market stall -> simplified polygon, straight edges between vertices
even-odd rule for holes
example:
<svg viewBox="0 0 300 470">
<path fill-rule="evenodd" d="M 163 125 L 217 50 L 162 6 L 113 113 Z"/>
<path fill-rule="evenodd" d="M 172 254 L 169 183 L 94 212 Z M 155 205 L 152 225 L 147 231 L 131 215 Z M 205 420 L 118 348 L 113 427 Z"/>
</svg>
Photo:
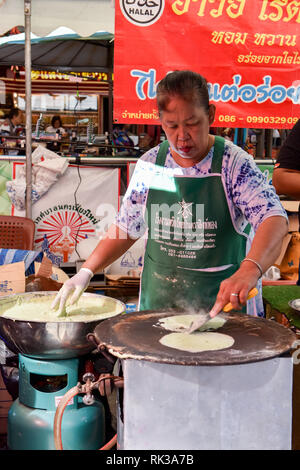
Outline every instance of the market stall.
<svg viewBox="0 0 300 470">
<path fill-rule="evenodd" d="M 31 155 L 33 139 L 31 137 L 32 124 L 31 105 L 31 50 L 30 46 L 31 18 L 32 20 L 32 30 L 39 35 L 46 35 L 59 26 L 66 25 L 73 28 L 72 37 L 78 39 L 77 32 L 82 37 L 87 37 L 100 30 L 109 32 L 106 36 L 106 42 L 102 50 L 103 62 L 95 50 L 100 49 L 103 42 L 94 36 L 88 44 L 92 49 L 92 53 L 85 51 L 78 57 L 88 59 L 90 67 L 92 58 L 96 59 L 96 70 L 105 74 L 104 93 L 110 96 L 110 106 L 111 108 L 111 76 L 112 70 L 111 66 L 113 41 L 114 21 L 114 9 L 110 1 L 103 1 L 99 2 L 94 0 L 83 4 L 76 4 L 76 15 L 70 14 L 70 10 L 74 11 L 74 2 L 52 2 L 50 6 L 48 2 L 38 2 L 21 1 L 12 5 L 7 2 L 1 3 L 1 18 L 6 20 L 1 22 L 2 34 L 17 24 L 25 24 L 25 62 L 24 58 L 24 41 L 21 47 L 21 65 L 25 67 L 26 115 L 26 156 L 14 159 L 2 152 L 2 175 L 6 181 L 14 180 L 14 170 L 27 165 L 26 180 L 27 195 L 26 200 L 26 214 L 30 217 L 34 217 L 32 210 L 32 200 Z M 82 173 L 90 173 L 94 181 L 108 172 L 109 185 L 107 185 L 104 198 L 108 203 L 107 194 L 111 191 L 113 199 L 112 204 L 116 211 L 119 203 L 120 169 L 116 164 L 123 166 L 122 160 L 115 159 L 113 163 L 107 159 L 95 158 L 85 160 L 85 165 L 78 166 L 81 161 L 79 154 L 82 148 L 74 150 L 74 144 L 70 153 L 75 156 L 69 159 L 70 163 L 76 163 L 75 167 L 68 168 L 65 176 L 70 178 L 73 168 L 78 179 L 82 178 Z M 81 200 L 82 205 L 79 211 L 76 199 L 76 188 L 74 188 L 75 201 L 71 201 L 76 205 L 76 213 L 80 212 L 79 216 L 80 220 L 87 215 L 90 220 L 85 220 L 84 224 L 88 229 L 83 238 L 88 234 L 95 233 L 94 227 L 99 217 L 95 213 L 97 208 L 82 208 L 87 203 Z M 85 77 L 79 77 L 80 73 L 78 71 L 70 85 L 75 95 L 81 89 L 80 82 L 89 80 Z M 77 63 L 78 67 L 86 73 L 95 74 L 95 69 L 91 72 Z M 103 414 L 100 413 L 100 428 L 103 433 Z M 61 191 L 53 188 L 57 199 L 57 195 L 64 197 Z M 70 246 L 65 244 L 65 255 L 70 254 Z M 82 49 L 83 43 L 78 41 L 72 44 Z M 24 91 L 24 74 L 19 84 Z M 11 212 L 12 207 L 5 206 L 4 212 Z M 93 76 L 90 88 L 96 85 L 96 81 Z M 98 181 L 99 188 L 103 190 L 103 181 Z M 77 243 L 77 230 L 75 226 L 75 243 Z M 90 179 L 84 177 L 85 183 L 91 183 Z M 101 82 L 97 84 L 98 92 L 101 87 Z M 111 154 L 111 145 L 110 143 L 108 154 Z M 1 100 L 3 97 L 3 91 L 1 87 Z M 45 18 L 45 22 L 41 22 L 41 17 Z M 2 432 L 5 430 L 1 421 Z M 49 58 L 45 62 L 49 65 Z M 112 109 L 110 108 L 110 116 L 112 115 Z M 69 206 L 69 202 L 62 207 Z M 2 390 L 4 384 L 0 382 Z M 53 67 L 58 70 L 57 64 Z M 61 64 L 65 65 L 63 58 Z M 60 57 L 57 53 L 54 57 Z M 9 387 L 7 380 L 5 385 Z M 8 203 L 5 195 L 4 200 Z M 72 77 L 71 72 L 68 78 Z M 9 84 L 9 79 L 5 86 Z M 37 139 L 39 144 L 41 139 Z M 51 255 L 50 250 L 46 250 Z M 100 141 L 105 144 L 104 140 Z M 86 226 L 90 224 L 90 228 Z"/>
<path fill-rule="evenodd" d="M 12 407 L 8 422 L 8 441 L 11 449 L 106 450 L 115 447 L 121 450 L 225 450 L 240 449 L 291 450 L 293 440 L 293 373 L 297 348 L 297 324 L 271 320 L 272 314 L 259 318 L 252 302 L 248 314 L 236 311 L 233 306 L 238 290 L 227 291 L 231 300 L 218 315 L 195 331 L 189 331 L 196 318 L 208 316 L 209 293 L 224 266 L 233 270 L 233 257 L 239 267 L 245 261 L 252 263 L 258 288 L 264 273 L 260 259 L 246 258 L 246 250 L 235 259 L 236 246 L 229 246 L 231 235 L 238 244 L 242 242 L 233 231 L 217 243 L 223 261 L 224 245 L 232 250 L 222 266 L 200 264 L 164 265 L 166 250 L 169 257 L 188 258 L 197 257 L 189 251 L 190 231 L 179 249 L 176 236 L 171 241 L 159 239 L 160 251 L 147 252 L 151 275 L 140 290 L 147 293 L 149 302 L 169 298 L 163 307 L 129 313 L 131 306 L 110 297 L 100 282 L 91 283 L 87 289 L 97 288 L 97 297 L 87 290 L 75 305 L 63 304 L 60 296 L 58 310 L 52 310 L 55 292 L 21 293 L 0 299 L 0 335 L 20 361 L 20 393 Z M 213 2 L 137 2 L 133 1 L 116 3 L 116 26 L 114 118 L 117 123 L 158 124 L 158 112 L 154 104 L 157 82 L 172 69 L 202 68 L 209 82 L 210 97 L 219 107 L 213 126 L 230 125 L 233 129 L 256 128 L 291 127 L 298 117 L 299 92 L 297 58 L 284 62 L 283 46 L 291 56 L 296 45 L 295 21 L 298 11 L 282 7 L 275 20 L 280 22 L 280 35 L 273 35 L 274 15 L 268 2 L 261 2 L 260 11 L 255 11 L 248 0 Z M 27 114 L 26 156 L 10 157 L 13 178 L 4 172 L 9 187 L 24 177 L 24 160 L 26 164 L 26 195 L 30 190 L 30 214 L 37 227 L 35 246 L 48 255 L 40 264 L 47 272 L 48 260 L 65 268 L 74 261 L 76 265 L 90 256 L 90 247 L 86 250 L 86 241 L 97 241 L 97 227 L 101 236 L 119 208 L 120 200 L 131 179 L 138 159 L 130 157 L 79 155 L 56 155 L 63 168 L 51 186 L 39 197 L 32 199 L 34 169 L 47 166 L 46 154 L 42 148 L 43 161 L 32 156 L 31 112 Z M 156 180 L 152 186 L 160 193 L 153 203 L 181 198 L 176 216 L 153 222 L 175 228 L 184 228 L 192 201 L 186 201 L 190 191 L 179 193 L 187 179 L 165 170 L 161 152 L 157 161 L 148 163 Z M 207 250 L 214 248 L 218 226 L 233 221 L 221 185 L 207 195 L 206 204 L 213 205 L 213 219 L 202 216 L 188 226 L 189 231 L 196 221 L 209 241 Z M 132 254 L 131 248 L 122 255 L 117 269 L 124 268 L 123 272 L 109 273 L 110 286 L 123 280 L 126 289 L 139 287 L 139 276 L 130 276 L 144 261 L 139 253 Z M 106 397 L 117 387 L 116 404 L 117 434 L 110 440 L 105 435 L 105 414 L 100 397 Z M 263 176 L 259 173 L 260 183 L 267 193 L 270 187 L 274 160 L 260 161 Z M 28 213 L 28 199 L 21 199 L 23 206 L 17 210 L 17 197 L 10 208 L 14 214 Z M 261 48 L 260 57 L 272 56 L 282 58 L 278 70 L 263 59 L 256 59 Z M 204 294 L 200 300 L 206 308 L 191 303 L 192 294 L 202 287 Z M 220 166 L 209 169 L 202 179 L 220 178 Z M 247 47 L 253 48 L 251 63 L 261 65 L 254 71 L 247 65 Z M 28 72 L 30 60 L 26 57 L 26 99 L 32 85 Z M 206 148 L 196 155 L 198 164 L 212 146 L 210 133 Z M 241 170 L 242 177 L 256 171 L 249 159 L 247 168 Z M 294 285 L 288 300 L 299 301 L 298 287 Z M 216 133 L 213 141 L 215 146 L 224 145 L 223 139 Z M 29 25 L 27 20 L 26 35 L 27 53 L 35 41 L 28 42 Z M 198 104 L 203 120 L 208 128 L 209 117 Z M 287 313 L 285 297 L 283 306 L 272 306 L 283 314 Z M 31 17 L 30 2 L 25 0 L 25 16 Z M 190 270 L 202 275 L 203 286 L 195 283 L 196 276 Z M 294 305 L 292 320 L 298 315 L 298 305 Z M 177 308 L 169 305 L 180 296 Z M 200 193 L 198 180 L 194 187 L 196 194 Z M 236 31 L 239 20 L 245 29 Z M 265 290 L 265 302 L 272 303 Z M 126 186 L 120 191 L 121 179 Z M 42 431 L 35 425 L 42 422 Z M 67 171 L 62 165 L 68 161 Z M 143 188 L 145 181 L 137 181 Z"/>
</svg>

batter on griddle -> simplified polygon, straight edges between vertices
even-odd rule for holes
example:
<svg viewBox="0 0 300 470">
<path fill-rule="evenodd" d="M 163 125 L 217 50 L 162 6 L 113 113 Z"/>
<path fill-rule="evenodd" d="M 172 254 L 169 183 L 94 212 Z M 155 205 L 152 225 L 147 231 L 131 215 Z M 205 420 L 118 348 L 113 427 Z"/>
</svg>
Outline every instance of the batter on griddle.
<svg viewBox="0 0 300 470">
<path fill-rule="evenodd" d="M 226 349 L 230 347 L 234 344 L 234 339 L 230 336 L 225 334 L 212 332 L 195 332 L 191 334 L 174 332 L 166 335 L 161 338 L 159 342 L 165 346 L 187 352 L 196 353 L 207 351 L 214 351 L 219 350 Z"/>
</svg>

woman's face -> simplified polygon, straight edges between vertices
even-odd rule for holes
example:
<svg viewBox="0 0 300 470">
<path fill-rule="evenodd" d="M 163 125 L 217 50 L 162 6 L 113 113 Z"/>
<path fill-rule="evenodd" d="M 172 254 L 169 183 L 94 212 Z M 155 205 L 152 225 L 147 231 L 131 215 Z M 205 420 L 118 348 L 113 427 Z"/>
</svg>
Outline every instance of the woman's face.
<svg viewBox="0 0 300 470">
<path fill-rule="evenodd" d="M 56 129 L 58 129 L 60 126 L 60 122 L 58 119 L 54 121 L 53 127 Z"/>
<path fill-rule="evenodd" d="M 161 114 L 161 121 L 162 127 L 171 146 L 173 156 L 178 163 L 183 166 L 190 166 L 202 160 L 207 154 L 209 139 L 209 126 L 214 122 L 215 109 L 214 105 L 210 105 L 208 113 L 196 100 L 187 101 L 178 96 L 174 96 L 170 100 L 165 109 Z"/>
</svg>

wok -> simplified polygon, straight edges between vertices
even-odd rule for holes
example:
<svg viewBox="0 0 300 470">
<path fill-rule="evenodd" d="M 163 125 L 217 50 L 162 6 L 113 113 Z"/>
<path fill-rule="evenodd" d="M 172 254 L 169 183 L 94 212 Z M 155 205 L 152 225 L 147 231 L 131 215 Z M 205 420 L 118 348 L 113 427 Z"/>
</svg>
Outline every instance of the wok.
<svg viewBox="0 0 300 470">
<path fill-rule="evenodd" d="M 0 335 L 9 349 L 15 353 L 20 353 L 38 359 L 67 359 L 80 356 L 90 352 L 96 347 L 93 343 L 87 339 L 87 335 L 93 332 L 96 326 L 103 321 L 103 319 L 88 321 L 56 321 L 45 322 L 16 320 L 0 316 Z M 39 292 L 31 292 L 0 297 L 0 310 L 7 306 L 13 306 L 20 298 L 28 301 L 50 295 L 54 299 L 57 293 L 56 291 L 43 291 Z M 118 300 L 108 297 L 96 294 L 88 293 L 83 293 L 81 298 L 90 297 L 95 297 L 108 302 L 112 303 L 112 317 L 125 312 L 125 305 Z M 116 307 L 117 312 L 113 312 L 113 307 Z"/>
</svg>

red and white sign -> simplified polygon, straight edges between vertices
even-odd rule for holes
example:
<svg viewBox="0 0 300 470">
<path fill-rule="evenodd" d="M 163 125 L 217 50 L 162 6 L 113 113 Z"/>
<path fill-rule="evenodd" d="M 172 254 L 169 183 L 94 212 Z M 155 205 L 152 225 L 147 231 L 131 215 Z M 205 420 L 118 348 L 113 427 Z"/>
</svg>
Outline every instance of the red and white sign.
<svg viewBox="0 0 300 470">
<path fill-rule="evenodd" d="M 155 98 L 157 83 L 170 71 L 187 69 L 196 71 L 208 80 L 211 103 L 215 103 L 217 110 L 214 126 L 225 127 L 260 128 L 291 128 L 300 116 L 300 2 L 291 0 L 116 0 L 115 50 L 114 69 L 115 74 L 114 89 L 114 122 L 149 124 L 159 124 Z"/>
</svg>

